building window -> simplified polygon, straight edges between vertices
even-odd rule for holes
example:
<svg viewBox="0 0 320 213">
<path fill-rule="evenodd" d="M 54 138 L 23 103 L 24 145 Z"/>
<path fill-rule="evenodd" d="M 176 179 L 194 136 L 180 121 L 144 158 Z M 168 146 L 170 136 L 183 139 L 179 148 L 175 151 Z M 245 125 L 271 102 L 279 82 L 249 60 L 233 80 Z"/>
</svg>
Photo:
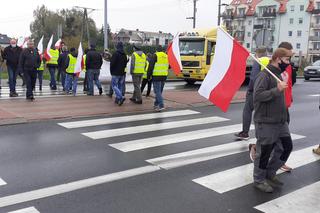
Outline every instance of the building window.
<svg viewBox="0 0 320 213">
<path fill-rule="evenodd" d="M 251 19 L 250 21 L 249 19 L 248 25 L 251 25 L 252 23 Z"/>
<path fill-rule="evenodd" d="M 304 11 L 304 5 L 300 5 L 300 11 Z"/>
<path fill-rule="evenodd" d="M 250 43 L 246 43 L 247 50 L 248 49 L 250 48 Z"/>
<path fill-rule="evenodd" d="M 303 22 L 303 18 L 299 18 L 299 24 L 302 24 Z"/>
<path fill-rule="evenodd" d="M 300 30 L 297 31 L 297 36 L 300 37 L 302 36 L 302 31 Z"/>
<path fill-rule="evenodd" d="M 296 49 L 300 49 L 301 48 L 301 44 L 299 43 L 296 44 Z"/>
<path fill-rule="evenodd" d="M 320 9 L 320 2 L 316 2 L 317 5 L 317 9 Z"/>
<path fill-rule="evenodd" d="M 292 24 L 294 23 L 294 19 L 292 18 L 290 18 L 289 23 Z"/>
<path fill-rule="evenodd" d="M 294 12 L 295 6 L 293 5 L 291 5 L 290 10 L 292 12 Z"/>
<path fill-rule="evenodd" d="M 320 17 L 316 17 L 316 24 L 320 24 Z"/>
<path fill-rule="evenodd" d="M 247 35 L 247 37 L 251 37 L 251 32 L 248 32 Z"/>
<path fill-rule="evenodd" d="M 288 31 L 288 36 L 291 37 L 292 35 L 292 31 Z"/>
</svg>

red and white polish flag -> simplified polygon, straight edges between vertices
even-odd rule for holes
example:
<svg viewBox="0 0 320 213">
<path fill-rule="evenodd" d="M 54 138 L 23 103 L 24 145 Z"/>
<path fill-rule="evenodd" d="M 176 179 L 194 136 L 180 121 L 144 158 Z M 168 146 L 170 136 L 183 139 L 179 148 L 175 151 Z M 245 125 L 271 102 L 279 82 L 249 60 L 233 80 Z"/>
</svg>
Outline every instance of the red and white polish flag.
<svg viewBox="0 0 320 213">
<path fill-rule="evenodd" d="M 40 56 L 41 54 L 42 56 L 43 50 L 43 40 L 44 36 L 42 36 L 37 46 L 37 48 Z"/>
<path fill-rule="evenodd" d="M 76 63 L 74 73 L 79 75 L 83 68 L 83 51 L 81 42 L 80 42 L 78 50 L 77 60 Z"/>
<path fill-rule="evenodd" d="M 50 50 L 52 45 L 53 39 L 53 35 L 52 35 L 49 41 L 46 49 L 44 53 L 44 56 L 47 62 L 48 61 L 53 57 L 50 55 Z"/>
<path fill-rule="evenodd" d="M 55 48 L 58 49 L 62 48 L 61 47 L 62 40 L 60 38 L 55 44 Z"/>
<path fill-rule="evenodd" d="M 221 109 L 222 111 L 226 112 L 234 95 L 239 89 L 241 85 L 245 79 L 246 63 L 247 59 L 250 54 L 247 50 L 227 33 L 219 27 L 217 31 L 217 41 L 216 43 L 214 59 L 206 77 L 203 82 L 198 92 L 202 96 L 206 98 L 211 102 Z"/>
<path fill-rule="evenodd" d="M 167 51 L 168 55 L 168 58 L 171 69 L 173 70 L 176 75 L 180 74 L 181 70 L 182 70 L 182 66 L 180 54 L 179 41 L 179 35 L 176 35 L 173 40 L 168 47 Z"/>
</svg>

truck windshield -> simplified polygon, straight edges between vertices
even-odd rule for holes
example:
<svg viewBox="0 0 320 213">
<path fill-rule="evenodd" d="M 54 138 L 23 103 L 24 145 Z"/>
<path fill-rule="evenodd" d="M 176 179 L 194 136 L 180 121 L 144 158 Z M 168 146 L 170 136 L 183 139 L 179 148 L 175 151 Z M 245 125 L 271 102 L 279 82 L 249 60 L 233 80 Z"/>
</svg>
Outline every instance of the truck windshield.
<svg viewBox="0 0 320 213">
<path fill-rule="evenodd" d="M 204 40 L 180 40 L 179 47 L 180 45 L 180 55 L 204 55 L 204 44 L 205 46 Z"/>
</svg>

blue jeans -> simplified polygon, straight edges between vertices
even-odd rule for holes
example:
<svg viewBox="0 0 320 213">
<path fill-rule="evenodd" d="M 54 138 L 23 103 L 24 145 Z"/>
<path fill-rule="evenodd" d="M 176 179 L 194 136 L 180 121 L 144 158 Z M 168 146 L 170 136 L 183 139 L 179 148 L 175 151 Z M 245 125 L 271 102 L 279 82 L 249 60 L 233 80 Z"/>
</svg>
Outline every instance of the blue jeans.
<svg viewBox="0 0 320 213">
<path fill-rule="evenodd" d="M 55 70 L 57 68 L 53 67 L 49 67 L 50 79 L 50 87 L 52 88 L 56 88 L 55 72 Z"/>
<path fill-rule="evenodd" d="M 9 84 L 10 92 L 11 93 L 17 92 L 16 91 L 16 84 L 17 72 L 16 68 L 14 68 L 8 65 L 7 67 L 8 71 Z"/>
<path fill-rule="evenodd" d="M 65 85 L 65 90 L 68 94 L 72 85 L 72 90 L 74 95 L 75 95 L 77 90 L 77 86 L 78 76 L 75 74 L 66 74 Z"/>
<path fill-rule="evenodd" d="M 60 75 L 61 73 L 61 78 L 60 81 L 61 79 L 61 84 L 63 88 L 64 91 L 65 89 L 65 84 L 66 74 L 65 70 L 61 70 L 60 73 L 61 71 Z"/>
<path fill-rule="evenodd" d="M 162 94 L 165 82 L 166 81 L 153 81 L 153 86 L 155 95 L 155 99 L 154 106 L 155 107 L 163 108 L 164 106 Z"/>
<path fill-rule="evenodd" d="M 124 76 L 117 76 L 113 75 L 112 78 L 111 85 L 112 83 L 112 88 L 116 96 L 116 101 L 120 101 L 124 98 L 122 94 L 124 81 Z"/>
<path fill-rule="evenodd" d="M 45 71 L 41 70 L 37 70 L 37 75 L 39 82 L 39 87 L 42 87 L 43 73 Z"/>
<path fill-rule="evenodd" d="M 101 84 L 99 80 L 100 70 L 98 69 L 89 69 L 88 71 L 87 69 L 88 85 L 88 95 L 94 95 L 94 91 L 93 82 L 94 80 L 95 84 L 99 90 L 101 88 Z"/>
</svg>

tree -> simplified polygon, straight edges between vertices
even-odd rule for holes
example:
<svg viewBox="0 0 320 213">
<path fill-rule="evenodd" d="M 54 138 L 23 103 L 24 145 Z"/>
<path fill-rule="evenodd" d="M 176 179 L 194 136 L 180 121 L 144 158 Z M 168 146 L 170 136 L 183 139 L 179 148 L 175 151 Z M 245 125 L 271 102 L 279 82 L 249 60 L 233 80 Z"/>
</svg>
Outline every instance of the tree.
<svg viewBox="0 0 320 213">
<path fill-rule="evenodd" d="M 68 46 L 78 47 L 81 37 L 82 32 L 83 34 L 83 46 L 87 48 L 88 40 L 86 34 L 86 29 L 85 24 L 83 21 L 84 12 L 74 9 L 70 10 L 66 9 L 59 10 L 55 12 L 49 10 L 44 6 L 39 7 L 33 12 L 34 20 L 30 25 L 30 29 L 32 34 L 31 37 L 37 41 L 44 35 L 44 43 L 48 42 L 52 34 L 55 41 L 59 39 L 57 35 L 58 27 L 60 24 L 62 27 L 62 38 Z M 98 36 L 98 31 L 95 24 L 94 19 L 88 18 L 88 22 L 90 37 L 91 40 L 96 40 Z"/>
</svg>

